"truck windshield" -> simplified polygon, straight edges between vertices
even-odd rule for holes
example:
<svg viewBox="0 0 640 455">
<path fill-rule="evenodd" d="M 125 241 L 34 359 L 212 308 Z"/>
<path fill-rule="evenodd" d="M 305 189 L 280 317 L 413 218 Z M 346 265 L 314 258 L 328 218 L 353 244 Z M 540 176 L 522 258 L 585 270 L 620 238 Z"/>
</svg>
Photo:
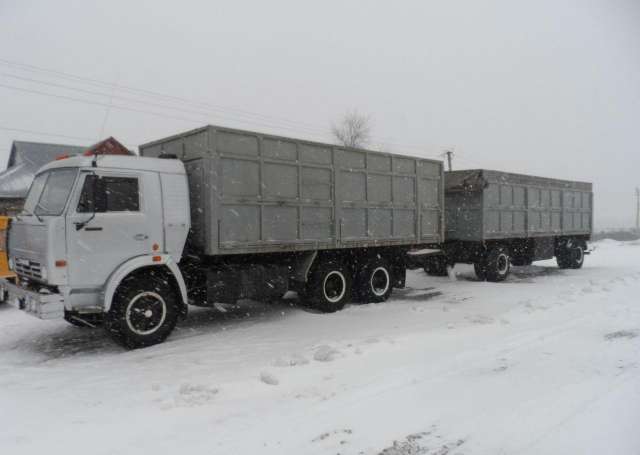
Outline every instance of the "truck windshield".
<svg viewBox="0 0 640 455">
<path fill-rule="evenodd" d="M 56 169 L 39 174 L 33 181 L 24 206 L 24 210 L 29 213 L 33 213 L 40 216 L 51 216 L 60 215 L 63 211 L 75 180 L 77 173 L 77 169 L 68 168 L 64 169 Z"/>
</svg>

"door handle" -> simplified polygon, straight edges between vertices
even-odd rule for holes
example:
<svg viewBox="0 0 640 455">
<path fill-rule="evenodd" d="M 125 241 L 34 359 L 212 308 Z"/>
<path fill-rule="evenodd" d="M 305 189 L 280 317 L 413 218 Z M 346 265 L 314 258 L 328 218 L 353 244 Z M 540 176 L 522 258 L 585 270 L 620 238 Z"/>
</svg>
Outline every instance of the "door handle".
<svg viewBox="0 0 640 455">
<path fill-rule="evenodd" d="M 134 235 L 134 239 L 136 240 L 140 240 L 140 241 L 148 239 L 148 235 L 141 233 Z"/>
<path fill-rule="evenodd" d="M 84 228 L 84 230 L 89 231 L 102 231 L 103 229 L 102 227 L 94 226 L 88 226 Z"/>
</svg>

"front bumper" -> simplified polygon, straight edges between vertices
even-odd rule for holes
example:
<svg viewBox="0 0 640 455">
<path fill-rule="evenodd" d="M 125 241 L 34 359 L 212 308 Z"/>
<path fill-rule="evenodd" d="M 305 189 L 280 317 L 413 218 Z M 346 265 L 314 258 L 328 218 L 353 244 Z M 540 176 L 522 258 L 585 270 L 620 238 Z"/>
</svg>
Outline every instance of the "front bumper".
<svg viewBox="0 0 640 455">
<path fill-rule="evenodd" d="M 64 299 L 62 295 L 55 293 L 41 293 L 25 289 L 13 283 L 5 278 L 0 278 L 0 300 L 5 301 L 11 305 L 32 315 L 41 319 L 55 319 L 64 317 Z"/>
</svg>

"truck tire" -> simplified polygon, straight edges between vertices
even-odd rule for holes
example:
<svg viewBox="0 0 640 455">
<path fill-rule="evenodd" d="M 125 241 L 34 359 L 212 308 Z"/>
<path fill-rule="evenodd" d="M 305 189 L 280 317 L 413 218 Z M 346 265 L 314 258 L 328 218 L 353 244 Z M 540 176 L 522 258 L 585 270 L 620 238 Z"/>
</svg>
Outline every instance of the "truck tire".
<svg viewBox="0 0 640 455">
<path fill-rule="evenodd" d="M 349 300 L 351 295 L 352 279 L 350 270 L 341 263 L 334 260 L 330 260 L 319 264 L 312 273 L 305 287 L 303 298 L 307 300 L 310 306 L 327 313 L 341 310 Z"/>
<path fill-rule="evenodd" d="M 368 261 L 361 271 L 357 274 L 355 284 L 356 298 L 363 303 L 378 303 L 386 301 L 393 291 L 393 275 L 391 267 L 387 261 L 379 257 L 375 257 Z"/>
<path fill-rule="evenodd" d="M 105 329 L 116 342 L 129 349 L 142 348 L 163 342 L 173 330 L 177 322 L 179 313 L 178 306 L 178 299 L 173 288 L 161 275 L 137 274 L 124 279 L 117 289 L 110 310 L 105 316 Z"/>
<path fill-rule="evenodd" d="M 448 276 L 448 272 L 447 267 L 448 264 L 445 256 L 435 256 L 433 257 L 427 258 L 424 268 L 424 270 L 427 275 L 444 277 Z"/>
<path fill-rule="evenodd" d="M 556 260 L 559 268 L 564 269 L 580 269 L 584 263 L 584 257 L 585 245 L 580 243 L 567 242 L 557 253 Z"/>
<path fill-rule="evenodd" d="M 500 282 L 506 279 L 510 270 L 510 261 L 509 248 L 502 246 L 495 246 L 488 251 L 485 258 L 485 268 L 486 280 L 492 282 Z"/>
</svg>

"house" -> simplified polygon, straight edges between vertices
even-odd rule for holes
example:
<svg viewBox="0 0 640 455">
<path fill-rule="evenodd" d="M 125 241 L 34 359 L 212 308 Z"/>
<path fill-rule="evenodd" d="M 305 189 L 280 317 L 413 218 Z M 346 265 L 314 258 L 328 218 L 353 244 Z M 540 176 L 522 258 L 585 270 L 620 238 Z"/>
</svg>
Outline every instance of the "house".
<svg viewBox="0 0 640 455">
<path fill-rule="evenodd" d="M 13 141 L 6 170 L 0 173 L 0 215 L 11 215 L 21 211 L 28 191 L 38 169 L 50 162 L 61 157 L 83 154 L 89 155 L 98 154 L 116 154 L 133 155 L 134 153 L 129 150 L 112 137 L 91 146 L 77 146 L 19 141 Z"/>
</svg>

